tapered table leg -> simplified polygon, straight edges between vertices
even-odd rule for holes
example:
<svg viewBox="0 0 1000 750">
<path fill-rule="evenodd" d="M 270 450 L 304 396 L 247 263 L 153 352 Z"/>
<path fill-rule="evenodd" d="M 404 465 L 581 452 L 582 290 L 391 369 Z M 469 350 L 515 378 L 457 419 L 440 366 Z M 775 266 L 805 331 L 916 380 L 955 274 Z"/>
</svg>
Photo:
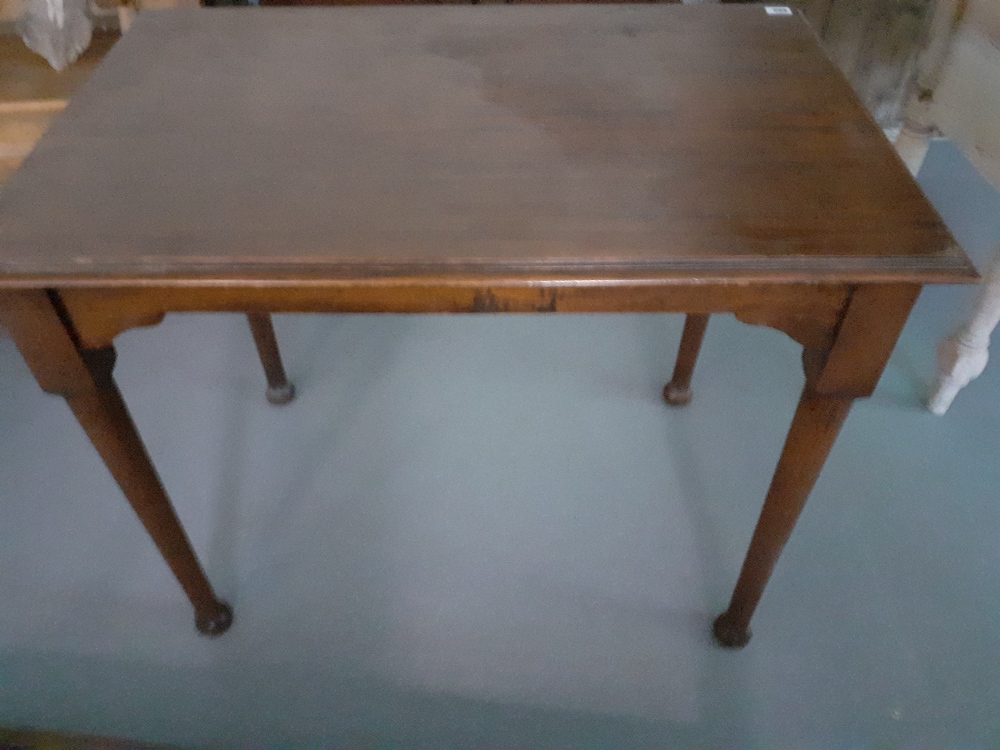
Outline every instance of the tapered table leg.
<svg viewBox="0 0 1000 750">
<path fill-rule="evenodd" d="M 851 398 L 820 395 L 807 383 L 794 417 L 728 608 L 713 623 L 713 634 L 722 646 L 737 648 L 744 646 L 750 639 L 749 623 L 773 569 L 791 533 L 853 402 Z"/>
<path fill-rule="evenodd" d="M 823 466 L 854 400 L 872 395 L 920 289 L 916 284 L 868 284 L 854 290 L 835 328 L 832 345 L 822 348 L 806 346 L 802 354 L 806 382 L 728 608 L 713 623 L 713 634 L 720 645 L 739 649 L 750 640 L 750 620 L 773 570 Z M 779 312 L 767 324 L 781 329 L 787 319 Z"/>
<path fill-rule="evenodd" d="M 115 355 L 114 348 L 110 348 L 81 353 L 99 387 L 67 396 L 66 401 L 180 584 L 195 609 L 197 630 L 207 635 L 218 635 L 227 631 L 232 622 L 232 612 L 229 606 L 217 599 L 200 565 L 159 478 L 112 376 Z"/>
<path fill-rule="evenodd" d="M 194 607 L 197 630 L 206 635 L 219 635 L 229 629 L 233 619 L 231 608 L 217 597 L 201 567 L 137 431 L 112 375 L 115 358 L 114 348 L 82 350 L 77 347 L 74 333 L 58 306 L 56 299 L 43 292 L 29 292 L 0 298 L 0 310 L 4 322 L 42 389 L 63 396 Z"/>
<path fill-rule="evenodd" d="M 281 359 L 271 318 L 268 313 L 246 313 L 253 338 L 264 369 L 268 386 L 266 393 L 266 398 L 271 404 L 278 405 L 286 404 L 293 400 L 295 393 L 294 385 L 288 382 Z"/>
<path fill-rule="evenodd" d="M 709 318 L 708 314 L 687 314 L 676 362 L 672 377 L 663 390 L 663 396 L 667 403 L 676 406 L 685 405 L 689 403 L 692 397 L 690 383 Z"/>
</svg>

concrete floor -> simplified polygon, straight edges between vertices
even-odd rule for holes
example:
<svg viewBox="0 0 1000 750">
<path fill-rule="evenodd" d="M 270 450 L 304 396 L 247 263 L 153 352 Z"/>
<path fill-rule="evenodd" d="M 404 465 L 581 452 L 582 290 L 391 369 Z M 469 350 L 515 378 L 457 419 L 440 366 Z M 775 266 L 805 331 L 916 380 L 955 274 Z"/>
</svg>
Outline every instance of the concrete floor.
<svg viewBox="0 0 1000 750">
<path fill-rule="evenodd" d="M 925 291 L 874 398 L 856 405 L 760 606 L 751 643 L 742 653 L 713 648 L 707 626 L 727 602 L 802 383 L 797 346 L 779 333 L 719 316 L 711 321 L 690 407 L 671 411 L 659 398 L 680 334 L 680 316 L 279 316 L 275 324 L 299 398 L 286 408 L 269 407 L 249 334 L 240 316 L 171 316 L 157 329 L 132 330 L 119 338 L 119 381 L 170 493 L 213 582 L 237 610 L 234 628 L 218 641 L 199 638 L 183 596 L 62 401 L 41 394 L 8 340 L 0 348 L 0 725 L 104 734 L 193 746 L 404 748 L 889 747 L 1000 747 L 1000 364 L 969 386 L 944 419 L 922 410 L 937 340 L 960 320 L 974 290 L 955 287 Z M 1000 242 L 1000 196 L 984 184 L 948 143 L 934 145 L 920 179 L 941 212 L 978 263 Z"/>
</svg>

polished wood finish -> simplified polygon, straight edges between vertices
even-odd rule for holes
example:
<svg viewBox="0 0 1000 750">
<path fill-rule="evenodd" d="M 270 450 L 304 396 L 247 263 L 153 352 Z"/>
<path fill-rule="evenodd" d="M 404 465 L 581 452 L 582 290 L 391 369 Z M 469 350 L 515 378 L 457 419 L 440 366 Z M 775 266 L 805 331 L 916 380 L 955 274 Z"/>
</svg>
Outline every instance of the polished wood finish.
<svg viewBox="0 0 1000 750">
<path fill-rule="evenodd" d="M 782 330 L 804 346 L 828 347 L 854 287 L 846 284 L 770 283 L 762 276 L 752 283 L 679 277 L 653 280 L 633 280 L 608 276 L 585 284 L 542 274 L 516 277 L 454 276 L 426 279 L 412 277 L 324 279 L 301 275 L 270 279 L 169 281 L 133 287 L 110 281 L 108 288 L 62 287 L 61 297 L 85 346 L 96 348 L 110 344 L 117 334 L 132 327 L 157 324 L 167 311 L 199 312 L 267 309 L 276 312 L 387 312 L 399 313 L 570 312 L 736 312 L 741 320 Z"/>
<path fill-rule="evenodd" d="M 8 330 L 42 388 L 63 397 L 111 473 L 194 607 L 197 629 L 205 635 L 219 635 L 228 629 L 232 621 L 232 612 L 228 605 L 217 598 L 201 567 L 155 470 L 112 376 L 116 353 L 112 347 L 87 350 L 79 347 L 61 309 L 56 293 L 35 291 L 0 294 L 0 322 Z"/>
<path fill-rule="evenodd" d="M 768 271 L 777 279 L 946 281 L 970 275 L 965 257 L 801 17 L 768 16 L 760 6 L 587 5 L 429 6 L 178 10 L 142 16 L 37 146 L 30 164 L 13 175 L 0 198 L 0 284 L 106 284 L 112 278 L 145 283 L 169 273 L 192 277 L 284 273 L 291 264 L 313 278 L 544 274 L 590 283 L 623 274 L 633 278 L 731 278 Z"/>
<path fill-rule="evenodd" d="M 692 314 L 677 377 L 689 380 L 706 315 L 725 312 L 784 332 L 809 351 L 807 385 L 729 610 L 715 630 L 725 646 L 745 642 L 754 608 L 853 398 L 871 394 L 922 284 L 975 280 L 975 271 L 800 17 L 768 16 L 760 6 L 522 5 L 517 6 L 216 10 L 143 14 L 0 194 L 0 310 L 42 387 L 66 396 L 201 615 L 227 616 L 200 569 L 109 376 L 114 336 L 175 311 L 251 311 L 265 367 L 278 382 L 277 353 L 265 312 L 684 312 Z"/>
<path fill-rule="evenodd" d="M 707 314 L 688 314 L 686 317 L 677 359 L 671 379 L 664 388 L 663 393 L 664 398 L 668 404 L 676 406 L 685 405 L 690 402 L 692 395 L 690 384 L 692 376 L 709 318 Z"/>
<path fill-rule="evenodd" d="M 264 369 L 268 387 L 266 393 L 267 400 L 274 405 L 283 405 L 289 403 L 294 397 L 295 392 L 294 385 L 288 381 L 281 358 L 271 318 L 267 313 L 248 313 L 247 317 L 254 341 Z"/>
</svg>

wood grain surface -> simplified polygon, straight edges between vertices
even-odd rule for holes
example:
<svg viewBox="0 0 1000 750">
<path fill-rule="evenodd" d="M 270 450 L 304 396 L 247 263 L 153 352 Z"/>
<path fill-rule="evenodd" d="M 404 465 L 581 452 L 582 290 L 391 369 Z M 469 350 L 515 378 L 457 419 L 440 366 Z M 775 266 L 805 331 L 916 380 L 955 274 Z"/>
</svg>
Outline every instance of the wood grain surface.
<svg viewBox="0 0 1000 750">
<path fill-rule="evenodd" d="M 964 281 L 974 277 L 970 264 L 800 16 L 769 16 L 761 6 L 593 5 L 512 6 L 425 6 L 182 10 L 145 13 L 71 102 L 0 195 L 0 286 L 103 284 L 110 279 L 153 280 L 222 276 L 236 283 L 294 268 L 307 277 L 544 273 L 568 279 L 675 277 L 731 278 L 764 271 L 777 278 L 843 281 Z"/>
</svg>

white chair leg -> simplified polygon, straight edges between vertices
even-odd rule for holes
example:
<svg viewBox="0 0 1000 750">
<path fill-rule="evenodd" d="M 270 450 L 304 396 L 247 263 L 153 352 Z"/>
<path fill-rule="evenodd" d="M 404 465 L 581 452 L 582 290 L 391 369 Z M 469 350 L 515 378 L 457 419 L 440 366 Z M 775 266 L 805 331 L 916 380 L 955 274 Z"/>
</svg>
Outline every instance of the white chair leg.
<svg viewBox="0 0 1000 750">
<path fill-rule="evenodd" d="M 981 374 L 985 368 L 989 357 L 988 348 L 991 333 L 1000 321 L 1000 252 L 998 252 L 984 278 L 973 313 L 968 322 L 939 344 L 937 355 L 938 363 L 938 375 L 936 387 L 928 403 L 928 408 L 935 414 L 942 415 L 947 411 L 959 390 Z"/>
<path fill-rule="evenodd" d="M 139 0 L 120 0 L 117 8 L 120 30 L 122 34 L 126 33 L 134 21 L 137 13 L 140 8 Z"/>
<path fill-rule="evenodd" d="M 917 175 L 928 150 L 929 137 L 937 132 L 932 111 L 934 93 L 944 73 L 954 38 L 969 5 L 966 0 L 932 0 L 926 44 L 917 59 L 913 93 L 905 109 L 903 126 L 895 141 L 896 150 L 913 176 Z"/>
<path fill-rule="evenodd" d="M 921 167 L 929 148 L 929 135 L 926 128 L 917 128 L 906 121 L 896 137 L 894 143 L 895 149 L 906 165 L 912 176 L 916 177 Z"/>
</svg>

